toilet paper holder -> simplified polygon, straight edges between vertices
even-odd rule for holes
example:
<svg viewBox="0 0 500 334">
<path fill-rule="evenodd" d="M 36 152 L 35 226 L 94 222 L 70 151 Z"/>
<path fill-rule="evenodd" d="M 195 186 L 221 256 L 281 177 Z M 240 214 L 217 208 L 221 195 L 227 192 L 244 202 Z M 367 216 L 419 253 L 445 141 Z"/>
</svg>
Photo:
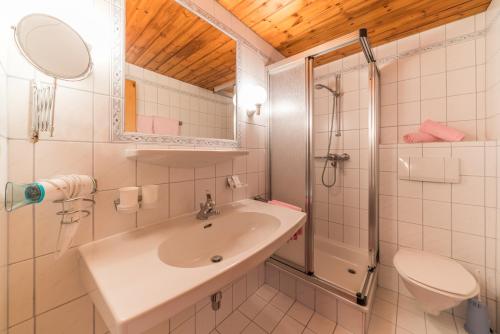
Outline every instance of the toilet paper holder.
<svg viewBox="0 0 500 334">
<path fill-rule="evenodd" d="M 114 200 L 114 206 L 116 211 L 119 212 L 123 211 L 123 210 L 119 208 L 120 203 L 120 199 L 118 198 Z M 141 207 L 142 201 L 142 195 L 138 195 L 138 207 Z"/>
<path fill-rule="evenodd" d="M 120 196 L 113 201 L 114 205 L 116 211 L 120 213 L 132 213 L 137 212 L 140 208 L 145 209 L 151 209 L 156 208 L 158 200 L 159 194 L 159 185 L 150 184 L 152 185 L 144 185 L 141 187 L 125 187 L 119 189 Z M 122 203 L 121 204 L 122 200 L 127 203 Z M 140 189 L 142 189 L 140 194 L 139 191 Z"/>
</svg>

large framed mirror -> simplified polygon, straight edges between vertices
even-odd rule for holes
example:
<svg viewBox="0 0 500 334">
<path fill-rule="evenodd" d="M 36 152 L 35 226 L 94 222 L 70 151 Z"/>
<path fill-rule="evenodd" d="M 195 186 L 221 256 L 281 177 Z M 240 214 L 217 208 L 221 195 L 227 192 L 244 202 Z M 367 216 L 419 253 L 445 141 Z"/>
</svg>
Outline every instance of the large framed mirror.
<svg viewBox="0 0 500 334">
<path fill-rule="evenodd" d="M 123 0 L 124 7 L 115 6 L 113 40 L 118 42 L 114 45 L 113 62 L 113 74 L 112 141 L 130 141 L 150 143 L 163 143 L 179 145 L 237 147 L 239 142 L 237 128 L 238 42 L 236 38 L 226 31 L 215 19 L 190 10 L 183 1 L 167 0 Z"/>
</svg>

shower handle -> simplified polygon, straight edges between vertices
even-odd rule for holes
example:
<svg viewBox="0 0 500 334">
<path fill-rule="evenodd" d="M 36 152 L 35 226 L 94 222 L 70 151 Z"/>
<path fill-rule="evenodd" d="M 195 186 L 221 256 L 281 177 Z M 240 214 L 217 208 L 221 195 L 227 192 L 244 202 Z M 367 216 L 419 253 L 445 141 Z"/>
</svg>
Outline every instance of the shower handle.
<svg viewBox="0 0 500 334">
<path fill-rule="evenodd" d="M 346 161 L 350 159 L 350 155 L 346 153 L 336 154 L 338 153 L 334 153 L 332 154 L 330 153 L 325 156 L 317 156 L 314 158 L 319 159 L 326 159 L 326 160 L 339 162 L 340 161 Z"/>
</svg>

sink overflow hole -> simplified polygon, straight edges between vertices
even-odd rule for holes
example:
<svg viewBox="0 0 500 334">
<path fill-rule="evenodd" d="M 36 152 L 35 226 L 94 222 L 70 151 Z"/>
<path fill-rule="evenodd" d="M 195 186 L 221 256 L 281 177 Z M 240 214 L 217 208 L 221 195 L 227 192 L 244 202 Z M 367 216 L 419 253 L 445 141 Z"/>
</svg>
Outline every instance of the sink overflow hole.
<svg viewBox="0 0 500 334">
<path fill-rule="evenodd" d="M 219 310 L 220 308 L 222 297 L 222 293 L 223 292 L 219 291 L 217 292 L 211 296 L 211 301 L 212 309 L 215 311 Z"/>
<path fill-rule="evenodd" d="M 210 223 L 205 225 L 204 224 L 204 229 L 209 228 L 213 225 Z"/>
<path fill-rule="evenodd" d="M 211 257 L 211 261 L 214 263 L 218 263 L 218 262 L 222 261 L 223 257 L 219 255 L 215 255 Z"/>
<path fill-rule="evenodd" d="M 350 274 L 356 274 L 356 271 L 353 269 L 349 268 L 348 271 Z"/>
</svg>

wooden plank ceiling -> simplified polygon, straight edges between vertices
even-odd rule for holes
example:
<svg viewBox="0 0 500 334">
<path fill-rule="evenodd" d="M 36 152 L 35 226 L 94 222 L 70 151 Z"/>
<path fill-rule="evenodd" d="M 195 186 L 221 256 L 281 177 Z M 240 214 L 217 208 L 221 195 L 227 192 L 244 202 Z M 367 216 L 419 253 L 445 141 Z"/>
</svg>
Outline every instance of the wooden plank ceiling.
<svg viewBox="0 0 500 334">
<path fill-rule="evenodd" d="M 140 67 L 204 88 L 211 90 L 218 85 L 229 82 L 235 79 L 236 65 L 236 42 L 208 23 L 178 4 L 173 0 L 126 0 L 126 61 Z"/>
<path fill-rule="evenodd" d="M 367 28 L 370 41 L 373 46 L 380 45 L 425 30 L 484 11 L 492 0 L 216 0 L 223 6 L 232 13 L 264 39 L 272 45 L 286 57 L 291 56 L 315 46 L 362 28 Z M 316 64 L 322 64 L 360 51 L 359 46 L 355 45 L 323 56 L 316 59 Z"/>
</svg>

